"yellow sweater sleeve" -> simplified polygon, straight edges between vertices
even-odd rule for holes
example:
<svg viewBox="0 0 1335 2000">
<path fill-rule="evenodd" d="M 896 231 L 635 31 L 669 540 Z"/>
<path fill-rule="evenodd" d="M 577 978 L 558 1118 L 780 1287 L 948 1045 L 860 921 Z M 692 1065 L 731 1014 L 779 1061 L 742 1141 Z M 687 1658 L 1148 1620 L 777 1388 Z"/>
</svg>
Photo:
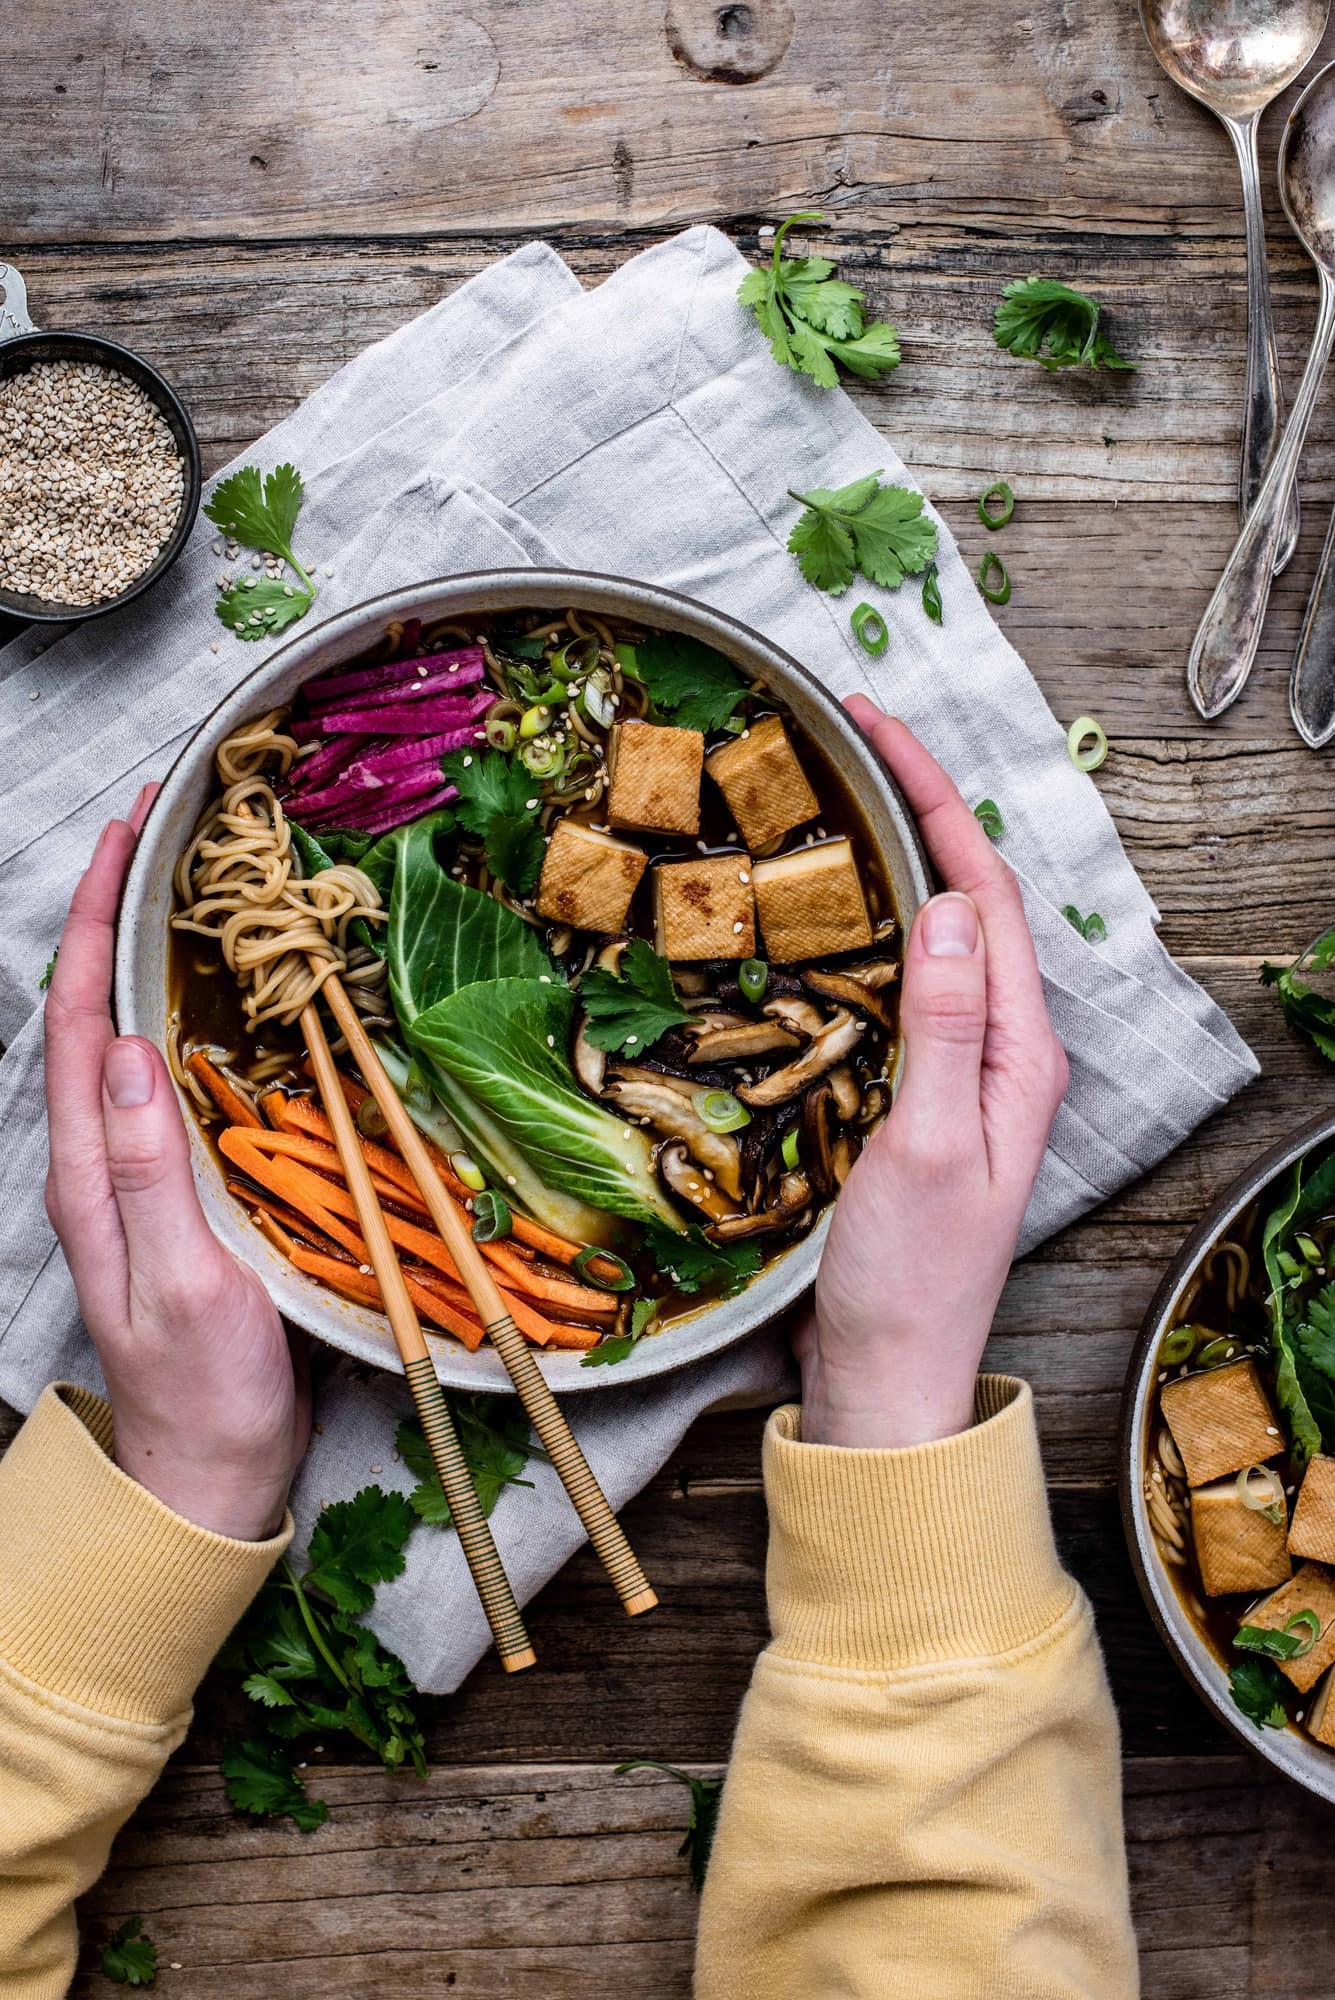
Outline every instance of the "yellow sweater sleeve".
<svg viewBox="0 0 1335 2000">
<path fill-rule="evenodd" d="M 186 1733 L 194 1690 L 218 1647 L 288 1542 L 292 1524 L 264 1544 L 240 1543 L 195 1527 L 173 1513 L 113 1465 L 111 1413 L 106 1403 L 82 1390 L 48 1388 L 0 1464 L 0 2000 L 61 2000 L 75 1968 L 74 1902 L 104 1868 L 112 1839 Z"/>
<path fill-rule="evenodd" d="M 1122 1836 L 1118 1731 L 1087 1603 L 1055 1554 L 1029 1389 L 1010 1378 L 980 1379 L 974 1429 L 955 1438 L 896 1452 L 803 1445 L 796 1408 L 775 1412 L 765 1436 L 765 1476 L 771 1523 L 768 1583 L 773 1634 L 743 1707 L 701 1909 L 696 2000 L 1131 2000 L 1139 1989 Z"/>
</svg>

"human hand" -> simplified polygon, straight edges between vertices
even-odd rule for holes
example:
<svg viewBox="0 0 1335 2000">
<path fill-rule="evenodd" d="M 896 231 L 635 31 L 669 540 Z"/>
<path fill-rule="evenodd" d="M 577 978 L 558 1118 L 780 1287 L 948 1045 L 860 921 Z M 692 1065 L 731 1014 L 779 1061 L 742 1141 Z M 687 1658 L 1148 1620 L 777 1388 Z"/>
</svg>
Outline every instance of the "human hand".
<svg viewBox="0 0 1335 2000">
<path fill-rule="evenodd" d="M 287 1491 L 310 1428 L 304 1366 L 298 1383 L 282 1322 L 258 1279 L 227 1252 L 208 1228 L 192 1178 L 187 1133 L 165 1060 L 146 1040 L 116 1036 L 110 1010 L 115 911 L 122 882 L 155 788 L 144 788 L 128 821 L 109 822 L 72 900 L 45 1006 L 45 1053 L 50 1152 L 45 1204 L 72 1273 L 83 1316 L 103 1367 L 115 1422 L 115 1460 L 125 1472 L 181 1515 L 198 1525 L 239 1539 L 264 1540 L 280 1526 Z"/>
<path fill-rule="evenodd" d="M 901 1014 L 905 1066 L 897 1101 L 850 1174 L 836 1205 L 816 1284 L 814 1309 L 795 1337 L 803 1378 L 802 1436 L 807 1441 L 846 1446 L 901 1447 L 953 1434 L 972 1425 L 975 1377 L 1051 1125 L 1068 1080 L 1066 1057 L 1047 1019 L 1040 977 L 1018 886 L 950 779 L 903 725 L 857 695 L 846 704 L 903 789 L 945 890 L 918 913 L 906 949 Z"/>
</svg>

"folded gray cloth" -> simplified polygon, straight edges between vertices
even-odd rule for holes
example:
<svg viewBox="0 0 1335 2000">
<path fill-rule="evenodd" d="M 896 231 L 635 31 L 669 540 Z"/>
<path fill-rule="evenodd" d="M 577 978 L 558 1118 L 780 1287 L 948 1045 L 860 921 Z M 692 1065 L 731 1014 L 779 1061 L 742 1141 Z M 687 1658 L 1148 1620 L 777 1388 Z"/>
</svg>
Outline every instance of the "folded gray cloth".
<svg viewBox="0 0 1335 2000">
<path fill-rule="evenodd" d="M 1071 1058 L 1071 1082 L 1023 1228 L 1027 1249 L 1157 1162 L 1254 1074 L 1257 1065 L 1223 1013 L 1165 954 L 1154 931 L 1158 915 L 1128 861 L 1094 784 L 1069 763 L 1064 735 L 1020 658 L 994 625 L 943 522 L 938 521 L 944 626 L 926 621 L 917 588 L 861 591 L 886 618 L 891 644 L 878 661 L 866 657 L 849 631 L 850 598 L 828 599 L 805 584 L 784 545 L 796 511 L 786 489 L 839 484 L 870 471 L 910 484 L 903 465 L 847 398 L 780 369 L 734 295 L 746 264 L 718 232 L 698 227 L 643 254 L 588 295 L 546 245 L 523 248 L 348 366 L 244 458 L 265 468 L 292 458 L 309 485 L 300 543 L 320 564 L 319 617 L 398 585 L 450 572 L 542 562 L 643 577 L 698 596 L 768 633 L 840 695 L 865 687 L 923 737 L 970 800 L 994 797 L 1006 819 L 1001 851 L 1020 879 L 1053 1019 Z M 6 793 L 0 830 L 0 1034 L 13 1041 L 0 1069 L 0 1113 L 12 1138 L 0 1167 L 0 1395 L 24 1409 L 56 1374 L 96 1383 L 96 1365 L 40 1204 L 45 1161 L 36 983 L 99 825 L 165 765 L 218 698 L 278 642 L 237 646 L 212 617 L 217 560 L 204 522 L 172 574 L 147 602 L 50 643 L 27 633 L 0 654 L 0 763 Z M 568 1406 L 578 1435 L 615 1505 L 638 1491 L 704 1409 L 777 1399 L 788 1385 L 782 1343 L 772 1333 L 661 1381 L 578 1399 Z M 454 1536 L 423 1530 L 412 1540 L 406 1577 L 381 1592 L 372 1621 L 424 1689 L 453 1689 L 488 1643 Z M 399 1380 L 338 1363 L 321 1394 L 320 1425 L 294 1501 L 303 1532 L 321 1503 L 367 1482 L 409 1484 L 393 1455 L 393 1428 L 409 1407 Z M 492 1521 L 519 1597 L 528 1598 L 578 1546 L 582 1534 L 549 1469 L 537 1468 L 536 1491 L 507 1490 Z M 1061 914 L 1072 901 L 1106 919 L 1107 943 L 1091 946 Z"/>
</svg>

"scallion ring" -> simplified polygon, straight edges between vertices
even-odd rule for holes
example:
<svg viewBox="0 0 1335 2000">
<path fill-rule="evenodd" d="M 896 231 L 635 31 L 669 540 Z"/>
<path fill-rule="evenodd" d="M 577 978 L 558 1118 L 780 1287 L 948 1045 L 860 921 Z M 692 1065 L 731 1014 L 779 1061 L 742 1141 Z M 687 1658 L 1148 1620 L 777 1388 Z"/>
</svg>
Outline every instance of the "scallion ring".
<svg viewBox="0 0 1335 2000">
<path fill-rule="evenodd" d="M 572 1268 L 583 1282 L 598 1289 L 618 1293 L 633 1289 L 635 1284 L 634 1273 L 626 1262 L 614 1253 L 596 1246 L 586 1246 L 572 1261 Z M 609 1278 L 591 1268 L 594 1263 L 611 1265 L 615 1274 Z"/>
<path fill-rule="evenodd" d="M 1314 1648 L 1321 1635 L 1321 1624 L 1318 1615 L 1312 1609 L 1302 1609 L 1287 1621 L 1284 1628 L 1285 1634 L 1296 1634 L 1299 1638 L 1299 1645 L 1290 1657 L 1302 1658 Z"/>
<path fill-rule="evenodd" d="M 762 998 L 768 984 L 769 968 L 767 962 L 754 958 L 750 958 L 741 962 L 738 971 L 738 985 L 745 999 L 752 1004 L 758 1003 Z"/>
<path fill-rule="evenodd" d="M 489 720 L 485 727 L 486 741 L 491 748 L 508 753 L 514 749 L 516 741 L 516 727 L 513 721 L 501 717 Z"/>
<path fill-rule="evenodd" d="M 1310 1265 L 1317 1266 L 1322 1262 L 1322 1250 L 1311 1236 L 1304 1233 L 1298 1233 L 1293 1240 L 1304 1258 Z"/>
<path fill-rule="evenodd" d="M 1004 565 L 993 552 L 989 551 L 982 558 L 977 575 L 979 589 L 987 600 L 994 604 L 1003 605 L 1009 601 L 1011 593 L 1011 583 Z M 999 579 L 995 586 L 989 584 L 988 577 L 994 573 Z"/>
<path fill-rule="evenodd" d="M 797 1169 L 800 1158 L 800 1128 L 794 1124 L 785 1134 L 781 1147 L 781 1157 L 784 1167 L 790 1171 Z"/>
<path fill-rule="evenodd" d="M 1102 726 L 1092 717 L 1082 716 L 1072 723 L 1068 732 L 1067 743 L 1068 756 L 1077 769 L 1086 773 L 1091 773 L 1101 767 L 1108 754 L 1108 741 Z"/>
<path fill-rule="evenodd" d="M 1271 1467 L 1254 1465 L 1239 1472 L 1235 1483 L 1237 1496 L 1242 1505 L 1250 1511 L 1260 1513 L 1277 1526 L 1286 1519 L 1283 1484 L 1278 1473 Z"/>
<path fill-rule="evenodd" d="M 978 511 L 983 524 L 994 531 L 1007 524 L 1014 513 L 1015 499 L 1013 491 L 1005 480 L 997 480 L 979 498 Z M 993 511 L 989 504 L 994 500 L 1000 501 L 1000 511 Z"/>
<path fill-rule="evenodd" d="M 485 1189 L 474 1198 L 471 1237 L 480 1244 L 508 1238 L 512 1232 L 513 1220 L 510 1206 L 503 1196 L 493 1189 Z"/>
<path fill-rule="evenodd" d="M 1234 1360 L 1242 1353 L 1242 1343 L 1228 1336 L 1216 1336 L 1202 1347 L 1197 1358 L 1199 1366 L 1206 1369 L 1218 1367 Z"/>
<path fill-rule="evenodd" d="M 923 575 L 922 590 L 922 603 L 924 612 L 930 621 L 939 626 L 943 624 L 943 607 L 939 584 L 937 564 L 929 563 Z"/>
<path fill-rule="evenodd" d="M 476 1194 L 485 1191 L 486 1182 L 481 1170 L 472 1158 L 463 1152 L 451 1155 L 450 1164 L 457 1178 L 472 1192 Z"/>
<path fill-rule="evenodd" d="M 720 1089 L 704 1092 L 697 1105 L 698 1114 L 702 1122 L 714 1133 L 726 1134 L 743 1128 L 751 1123 L 751 1113 L 733 1093 Z"/>
<path fill-rule="evenodd" d="M 886 652 L 889 642 L 888 627 L 884 618 L 871 604 L 864 601 L 855 608 L 850 617 L 851 628 L 863 649 L 871 657 L 879 657 Z"/>
<path fill-rule="evenodd" d="M 1184 1323 L 1172 1328 L 1164 1337 L 1159 1352 L 1159 1362 L 1168 1367 L 1178 1366 L 1190 1359 L 1195 1350 L 1197 1339 L 1197 1328 L 1189 1323 Z"/>
</svg>

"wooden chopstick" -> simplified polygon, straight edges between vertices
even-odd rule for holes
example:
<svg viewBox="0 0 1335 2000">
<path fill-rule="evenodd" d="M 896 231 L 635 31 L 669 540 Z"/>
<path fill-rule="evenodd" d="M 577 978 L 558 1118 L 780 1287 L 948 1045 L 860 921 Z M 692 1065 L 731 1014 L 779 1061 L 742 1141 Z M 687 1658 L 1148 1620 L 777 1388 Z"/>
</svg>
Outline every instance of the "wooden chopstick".
<svg viewBox="0 0 1335 2000">
<path fill-rule="evenodd" d="M 658 1600 L 524 1338 L 515 1323 L 462 1214 L 440 1180 L 425 1145 L 397 1093 L 337 975 L 324 982 L 323 995 L 421 1193 L 433 1221 L 454 1260 L 485 1329 L 506 1368 L 539 1440 L 550 1458 L 628 1615 L 635 1616 L 654 1608 Z M 346 1101 L 338 1090 L 344 1117 L 352 1124 Z"/>
<path fill-rule="evenodd" d="M 516 1672 L 533 1665 L 536 1658 L 517 1603 L 477 1497 L 418 1317 L 409 1295 L 316 1007 L 310 1002 L 302 1012 L 301 1023 L 324 1107 L 333 1129 L 341 1161 L 418 1416 L 505 1672 Z M 340 987 L 337 998 L 352 1011 Z M 339 983 L 331 978 L 324 991 L 328 992 Z"/>
</svg>

